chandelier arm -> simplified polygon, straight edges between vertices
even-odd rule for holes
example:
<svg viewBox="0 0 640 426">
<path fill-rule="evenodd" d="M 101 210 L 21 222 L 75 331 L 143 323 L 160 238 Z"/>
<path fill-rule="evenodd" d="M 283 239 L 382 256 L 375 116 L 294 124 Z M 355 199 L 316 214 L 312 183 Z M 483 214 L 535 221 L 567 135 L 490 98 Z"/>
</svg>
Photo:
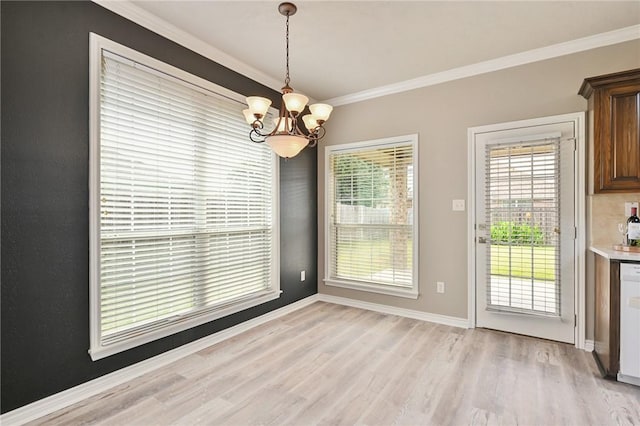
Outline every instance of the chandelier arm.
<svg viewBox="0 0 640 426">
<path fill-rule="evenodd" d="M 249 134 L 249 138 L 252 142 L 257 143 L 261 143 L 265 142 L 266 138 L 265 136 L 256 129 L 252 129 Z"/>
<path fill-rule="evenodd" d="M 262 120 L 258 119 L 256 119 L 252 124 L 252 128 L 255 129 L 263 129 L 264 125 Z"/>
<path fill-rule="evenodd" d="M 285 118 L 281 113 L 276 120 L 275 118 L 274 121 L 275 126 L 274 131 L 276 131 L 277 132 L 281 125 L 282 120 Z M 286 127 L 286 122 L 285 125 Z"/>
<path fill-rule="evenodd" d="M 317 141 L 321 139 L 325 136 L 326 132 L 326 130 L 323 126 L 319 126 L 314 130 L 313 135 L 314 133 L 314 139 Z"/>
<path fill-rule="evenodd" d="M 264 142 L 269 135 L 262 132 L 264 125 L 263 121 L 256 119 L 252 125 L 252 129 L 249 134 L 251 142 L 260 143 Z"/>
<path fill-rule="evenodd" d="M 289 127 L 288 112 L 286 109 L 285 104 L 283 99 L 281 102 L 281 104 L 279 117 L 278 124 L 275 130 L 277 132 L 280 126 L 280 122 L 281 120 L 285 120 L 284 126 L 284 130 L 289 133 Z"/>
</svg>

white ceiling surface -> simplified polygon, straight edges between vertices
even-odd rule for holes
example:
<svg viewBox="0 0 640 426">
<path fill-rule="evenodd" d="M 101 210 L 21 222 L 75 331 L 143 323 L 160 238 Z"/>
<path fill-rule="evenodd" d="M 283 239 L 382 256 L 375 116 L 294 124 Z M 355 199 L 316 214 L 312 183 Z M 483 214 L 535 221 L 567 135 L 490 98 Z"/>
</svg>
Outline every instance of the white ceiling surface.
<svg viewBox="0 0 640 426">
<path fill-rule="evenodd" d="M 290 52 L 291 86 L 317 100 L 333 98 L 441 72 L 534 49 L 640 24 L 640 1 L 553 1 L 503 1 L 493 2 L 471 1 L 297 1 L 298 12 L 290 18 Z M 236 59 L 279 81 L 284 79 L 285 57 L 285 18 L 277 12 L 278 1 L 158 1 L 144 0 L 131 3 Z"/>
</svg>

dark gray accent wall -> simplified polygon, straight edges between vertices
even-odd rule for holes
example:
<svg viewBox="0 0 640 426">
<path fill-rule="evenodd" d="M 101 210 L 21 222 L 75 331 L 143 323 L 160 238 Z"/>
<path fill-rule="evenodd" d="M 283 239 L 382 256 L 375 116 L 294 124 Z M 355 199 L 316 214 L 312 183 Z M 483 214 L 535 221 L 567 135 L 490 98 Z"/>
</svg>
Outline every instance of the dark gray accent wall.
<svg viewBox="0 0 640 426">
<path fill-rule="evenodd" d="M 89 84 L 88 76 L 89 32 L 93 32 L 242 94 L 259 94 L 277 100 L 278 93 L 226 68 L 88 1 L 50 2 L 1 1 L 0 5 L 1 23 L 1 86 L 2 92 L 1 203 L 1 409 L 3 413 L 237 324 L 311 295 L 317 292 L 316 149 L 308 149 L 294 159 L 281 162 L 281 286 L 283 293 L 279 299 L 95 362 L 89 356 L 88 210 Z M 303 284 L 299 281 L 301 269 L 306 270 L 307 278 Z M 222 17 L 210 16 L 212 24 Z"/>
</svg>

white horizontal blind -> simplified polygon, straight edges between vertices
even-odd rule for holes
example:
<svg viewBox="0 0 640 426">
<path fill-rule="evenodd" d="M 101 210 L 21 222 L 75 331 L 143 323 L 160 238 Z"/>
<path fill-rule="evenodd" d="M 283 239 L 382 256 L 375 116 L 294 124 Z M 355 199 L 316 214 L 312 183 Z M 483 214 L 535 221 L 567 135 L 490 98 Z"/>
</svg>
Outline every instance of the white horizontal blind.
<svg viewBox="0 0 640 426">
<path fill-rule="evenodd" d="M 486 219 L 491 231 L 490 247 L 487 270 L 491 271 L 487 278 L 487 306 L 489 310 L 507 311 L 556 316 L 560 316 L 560 167 L 560 139 L 511 144 L 486 145 Z"/>
<path fill-rule="evenodd" d="M 390 146 L 366 147 L 344 151 L 336 151 L 329 155 L 329 186 L 328 190 L 329 226 L 329 279 L 361 282 L 403 288 L 413 288 L 413 181 L 413 160 L 414 150 L 413 145 L 404 143 Z"/>
<path fill-rule="evenodd" d="M 157 331 L 175 323 L 187 321 L 266 292 L 272 288 L 273 209 L 274 156 L 267 147 L 249 142 L 242 104 L 122 57 L 102 51 L 100 94 L 100 293 L 99 319 L 100 344 L 106 346 Z"/>
</svg>

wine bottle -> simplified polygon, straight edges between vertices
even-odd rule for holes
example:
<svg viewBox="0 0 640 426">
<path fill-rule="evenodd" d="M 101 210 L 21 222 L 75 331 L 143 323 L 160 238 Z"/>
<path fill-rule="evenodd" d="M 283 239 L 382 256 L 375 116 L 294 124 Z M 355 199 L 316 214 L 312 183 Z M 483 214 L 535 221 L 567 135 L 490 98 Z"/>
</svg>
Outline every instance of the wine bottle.
<svg viewBox="0 0 640 426">
<path fill-rule="evenodd" d="M 627 237 L 629 246 L 640 246 L 640 219 L 637 215 L 637 208 L 632 206 L 631 211 L 631 215 L 627 221 Z"/>
</svg>

